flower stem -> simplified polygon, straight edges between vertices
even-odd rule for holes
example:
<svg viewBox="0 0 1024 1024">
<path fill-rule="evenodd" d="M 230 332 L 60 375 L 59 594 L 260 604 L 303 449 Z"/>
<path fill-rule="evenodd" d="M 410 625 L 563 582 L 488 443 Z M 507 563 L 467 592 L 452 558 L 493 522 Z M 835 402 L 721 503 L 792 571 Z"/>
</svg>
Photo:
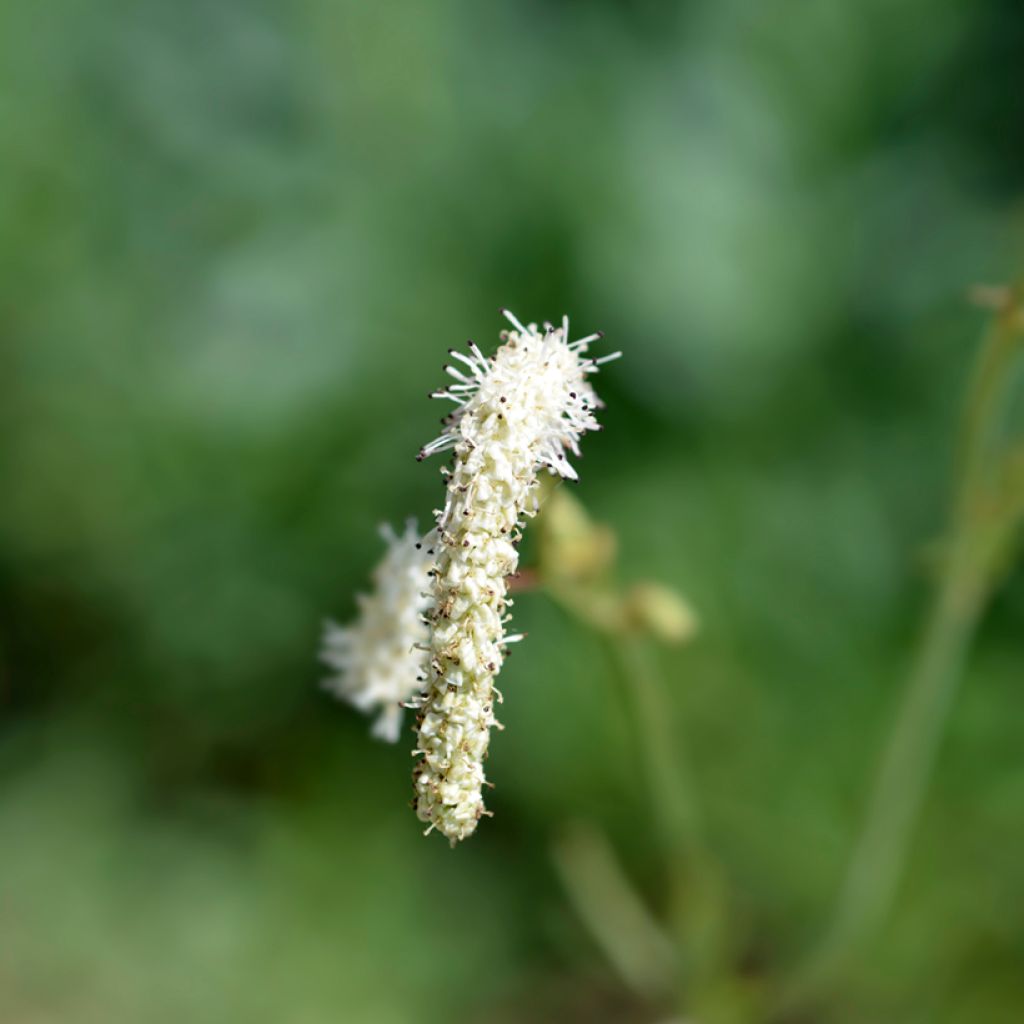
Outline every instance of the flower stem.
<svg viewBox="0 0 1024 1024">
<path fill-rule="evenodd" d="M 675 953 L 673 942 L 647 908 L 627 877 L 607 837 L 597 828 L 582 822 L 568 823 L 554 843 L 552 850 L 555 865 L 567 894 L 577 913 L 620 976 L 639 996 L 652 1001 L 660 1001 L 671 992 L 674 981 Z"/>
<path fill-rule="evenodd" d="M 861 947 L 887 917 L 906 861 L 914 826 L 923 804 L 945 724 L 984 600 L 984 588 L 967 567 L 949 574 L 933 605 L 918 656 L 892 730 L 883 753 L 863 831 L 854 850 L 832 924 L 815 964 L 813 976 L 828 976 Z"/>
<path fill-rule="evenodd" d="M 615 636 L 607 638 L 635 720 L 638 754 L 646 773 L 651 805 L 666 872 L 666 909 L 676 948 L 676 988 L 681 1010 L 685 1002 L 691 1009 L 703 989 L 718 976 L 722 956 L 725 918 L 724 895 L 720 874 L 705 844 L 702 816 L 679 728 L 675 727 L 666 685 L 645 642 L 633 638 Z"/>
<path fill-rule="evenodd" d="M 703 846 L 701 816 L 678 730 L 674 729 L 663 679 L 659 678 L 650 653 L 641 640 L 616 637 L 611 642 L 617 666 L 632 704 L 639 735 L 640 758 L 644 761 L 661 842 L 664 847 L 675 851 L 688 850 Z"/>
<path fill-rule="evenodd" d="M 1001 312 L 983 345 L 967 397 L 960 434 L 958 476 L 951 518 L 949 544 L 939 585 L 905 691 L 882 756 L 860 838 L 856 844 L 830 926 L 814 957 L 783 999 L 783 1008 L 794 1006 L 821 992 L 873 938 L 891 909 L 909 854 L 914 826 L 923 805 L 945 727 L 974 634 L 996 580 L 1015 523 L 1014 516 L 1000 509 L 995 484 L 1003 462 L 991 449 L 1007 379 L 1020 342 L 1020 306 L 1015 299 Z"/>
</svg>

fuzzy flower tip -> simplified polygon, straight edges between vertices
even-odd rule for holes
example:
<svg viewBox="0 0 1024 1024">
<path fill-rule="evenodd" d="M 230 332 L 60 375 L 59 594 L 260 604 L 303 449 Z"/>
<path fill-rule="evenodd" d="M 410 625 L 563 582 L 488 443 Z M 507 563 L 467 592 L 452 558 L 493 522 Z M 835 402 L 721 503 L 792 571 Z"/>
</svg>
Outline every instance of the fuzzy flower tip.
<svg viewBox="0 0 1024 1024">
<path fill-rule="evenodd" d="M 454 363 L 444 368 L 454 381 L 433 395 L 456 402 L 457 408 L 446 420 L 444 433 L 421 451 L 419 458 L 450 449 L 455 452 L 451 468 L 442 470 L 448 479 L 445 507 L 437 512 L 437 556 L 430 570 L 433 580 L 429 611 L 430 633 L 426 688 L 419 699 L 417 762 L 414 776 L 417 817 L 455 842 L 470 836 L 485 811 L 482 793 L 486 780 L 483 766 L 491 727 L 497 725 L 492 707 L 500 695 L 493 684 L 510 644 L 522 637 L 506 635 L 507 609 L 506 578 L 517 570 L 517 544 L 524 518 L 536 513 L 536 484 L 541 467 L 569 480 L 578 477 L 565 453 L 579 454 L 578 442 L 584 432 L 599 429 L 594 413 L 600 404 L 587 378 L 618 353 L 595 360 L 586 355 L 598 333 L 570 343 L 567 317 L 559 327 L 523 325 L 507 311 L 502 311 L 514 328 L 501 334 L 503 344 L 490 359 L 471 341 L 468 356 L 450 349 Z"/>
<path fill-rule="evenodd" d="M 402 704 L 418 693 L 423 684 L 428 629 L 423 615 L 429 603 L 427 570 L 433 559 L 428 539 L 420 540 L 414 520 L 409 520 L 402 535 L 397 535 L 388 524 L 380 528 L 388 549 L 373 573 L 374 588 L 370 595 L 357 595 L 359 613 L 355 622 L 345 627 L 326 622 L 320 659 L 338 673 L 324 681 L 324 688 L 366 713 L 378 713 L 372 727 L 372 734 L 391 743 L 397 741 L 402 718 Z"/>
</svg>

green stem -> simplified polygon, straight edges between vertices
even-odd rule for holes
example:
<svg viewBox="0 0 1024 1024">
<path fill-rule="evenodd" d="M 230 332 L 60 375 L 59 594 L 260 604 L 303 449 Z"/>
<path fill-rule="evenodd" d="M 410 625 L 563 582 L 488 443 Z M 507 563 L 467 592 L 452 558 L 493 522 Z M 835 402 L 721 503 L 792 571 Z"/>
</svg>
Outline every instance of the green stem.
<svg viewBox="0 0 1024 1024">
<path fill-rule="evenodd" d="M 566 892 L 577 913 L 620 976 L 639 996 L 652 1001 L 660 1001 L 672 991 L 675 980 L 675 951 L 673 942 L 649 911 L 624 872 L 608 839 L 594 827 L 578 822 L 566 826 L 553 845 L 554 861 Z"/>
<path fill-rule="evenodd" d="M 815 955 L 782 1001 L 787 1009 L 820 992 L 873 937 L 889 913 L 909 854 L 914 826 L 922 808 L 946 723 L 976 628 L 998 573 L 998 557 L 1013 527 L 1012 518 L 993 516 L 992 491 L 1000 460 L 990 452 L 993 431 L 1011 366 L 1020 346 L 1019 304 L 1010 303 L 985 339 L 967 397 L 960 433 L 958 475 L 948 550 L 939 589 L 927 620 L 920 647 L 890 735 L 883 752 L 861 835 L 856 844 L 830 927 Z"/>
<path fill-rule="evenodd" d="M 851 955 L 859 951 L 882 924 L 890 908 L 907 858 L 914 826 L 922 807 L 946 722 L 986 593 L 968 565 L 949 574 L 932 607 L 919 653 L 880 764 L 865 823 L 850 864 L 831 927 L 806 978 L 812 985 L 833 975 Z"/>
<path fill-rule="evenodd" d="M 667 876 L 667 912 L 676 947 L 676 987 L 680 1011 L 699 1003 L 703 992 L 716 983 L 722 967 L 725 919 L 723 887 L 718 869 L 705 844 L 702 817 L 680 730 L 676 727 L 667 688 L 644 642 L 628 637 L 609 637 L 609 644 L 635 718 L 638 753 L 644 767 L 653 814 Z"/>
<path fill-rule="evenodd" d="M 639 752 L 648 778 L 652 804 L 663 849 L 674 852 L 703 848 L 701 815 L 679 731 L 673 726 L 673 717 L 663 680 L 658 677 L 649 652 L 640 640 L 615 637 L 610 641 L 618 669 L 636 718 Z"/>
</svg>

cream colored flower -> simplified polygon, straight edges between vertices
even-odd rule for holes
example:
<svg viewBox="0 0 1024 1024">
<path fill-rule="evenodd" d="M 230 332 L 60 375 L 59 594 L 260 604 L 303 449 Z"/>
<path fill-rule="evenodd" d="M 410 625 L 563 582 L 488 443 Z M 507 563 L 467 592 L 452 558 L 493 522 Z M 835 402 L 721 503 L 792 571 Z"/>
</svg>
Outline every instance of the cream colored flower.
<svg viewBox="0 0 1024 1024">
<path fill-rule="evenodd" d="M 601 405 L 586 378 L 618 353 L 594 361 L 586 352 L 599 333 L 570 343 L 567 317 L 559 328 L 524 326 L 505 311 L 514 329 L 502 334 L 504 344 L 489 359 L 470 341 L 468 355 L 449 350 L 457 364 L 444 368 L 455 382 L 434 395 L 457 403 L 442 435 L 423 449 L 419 457 L 454 449 L 444 508 L 437 515 L 437 557 L 434 564 L 426 690 L 419 699 L 417 766 L 414 773 L 417 816 L 455 843 L 471 834 L 485 811 L 482 790 L 486 781 L 483 765 L 494 717 L 495 680 L 510 643 L 522 638 L 505 634 L 509 605 L 505 580 L 518 566 L 517 544 L 524 518 L 536 513 L 536 487 L 539 468 L 576 480 L 565 452 L 578 453 L 581 434 L 599 428 L 593 412 Z"/>
<path fill-rule="evenodd" d="M 402 705 L 416 695 L 423 685 L 428 629 L 423 615 L 430 602 L 427 570 L 434 558 L 428 551 L 430 539 L 421 539 L 411 518 L 402 535 L 397 535 L 388 524 L 380 528 L 387 545 L 387 553 L 373 572 L 374 589 L 370 595 L 357 595 L 359 614 L 355 622 L 343 628 L 329 621 L 325 626 L 321 659 L 338 673 L 323 682 L 326 689 L 366 713 L 378 712 L 371 734 L 390 742 L 397 741 L 402 718 Z"/>
</svg>

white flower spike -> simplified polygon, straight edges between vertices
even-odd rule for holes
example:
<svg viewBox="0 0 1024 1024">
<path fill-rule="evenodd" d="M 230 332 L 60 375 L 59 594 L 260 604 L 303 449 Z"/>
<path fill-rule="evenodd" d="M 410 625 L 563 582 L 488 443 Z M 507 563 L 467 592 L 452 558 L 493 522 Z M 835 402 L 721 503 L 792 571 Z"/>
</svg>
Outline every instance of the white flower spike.
<svg viewBox="0 0 1024 1024">
<path fill-rule="evenodd" d="M 391 743 L 397 741 L 403 713 L 401 706 L 419 693 L 423 685 L 428 631 L 424 613 L 430 602 L 427 571 L 434 558 L 428 550 L 431 535 L 421 540 L 414 520 L 410 519 L 399 537 L 388 524 L 381 527 L 381 534 L 387 544 L 387 552 L 373 572 L 374 589 L 370 595 L 358 594 L 359 618 L 345 628 L 326 622 L 320 659 L 338 673 L 323 682 L 326 689 L 365 713 L 379 712 L 372 726 L 372 734 Z"/>
<path fill-rule="evenodd" d="M 570 343 L 567 317 L 558 328 L 522 325 L 511 313 L 501 310 L 514 329 L 501 334 L 504 343 L 490 359 L 471 341 L 468 355 L 449 349 L 457 364 L 444 367 L 454 382 L 433 395 L 453 401 L 459 406 L 445 421 L 445 433 L 422 449 L 419 458 L 453 448 L 453 468 L 441 470 L 448 478 L 445 508 L 437 512 L 437 557 L 430 571 L 433 577 L 427 681 L 419 702 L 415 805 L 418 817 L 455 843 L 470 835 L 485 812 L 482 791 L 486 781 L 483 766 L 492 726 L 498 725 L 493 712 L 494 699 L 502 699 L 492 683 L 502 665 L 509 644 L 523 637 L 506 635 L 507 610 L 506 577 L 516 572 L 523 519 L 535 514 L 538 472 L 542 467 L 564 478 L 577 479 L 565 451 L 578 455 L 581 434 L 600 428 L 593 413 L 601 405 L 586 378 L 620 352 L 594 360 L 586 354 L 597 333 Z"/>
</svg>

